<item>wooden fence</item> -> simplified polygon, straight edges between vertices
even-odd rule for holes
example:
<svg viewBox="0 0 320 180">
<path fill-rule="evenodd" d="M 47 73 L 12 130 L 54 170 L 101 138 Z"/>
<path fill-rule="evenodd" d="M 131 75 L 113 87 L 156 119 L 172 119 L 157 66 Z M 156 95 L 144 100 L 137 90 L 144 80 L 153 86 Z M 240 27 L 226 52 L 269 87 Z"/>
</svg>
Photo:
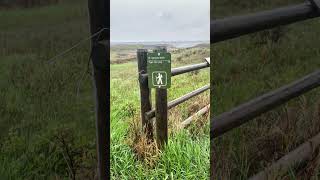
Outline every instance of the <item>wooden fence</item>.
<svg viewBox="0 0 320 180">
<path fill-rule="evenodd" d="M 140 88 L 141 117 L 142 125 L 146 134 L 149 139 L 153 139 L 153 126 L 152 119 L 155 118 L 156 134 L 157 143 L 160 147 L 167 142 L 168 138 L 168 110 L 188 100 L 189 99 L 202 93 L 209 89 L 210 89 L 210 85 L 207 85 L 191 92 L 168 103 L 167 99 L 167 89 L 155 89 L 155 108 L 152 108 L 151 95 L 151 90 L 148 86 L 147 61 L 147 57 L 148 49 L 138 49 L 137 52 L 138 68 Z M 210 66 L 210 62 L 202 62 L 204 63 L 195 64 L 171 69 L 172 76 L 176 76 L 182 74 L 206 68 Z M 166 48 L 159 48 L 154 51 L 166 51 Z"/>
<path fill-rule="evenodd" d="M 275 27 L 313 18 L 320 16 L 320 0 L 311 0 L 308 2 L 296 5 L 242 16 L 228 17 L 223 19 L 213 20 L 211 23 L 211 43 L 215 43 L 234 38 L 247 34 Z M 211 119 L 210 139 L 212 140 L 235 128 L 272 109 L 279 105 L 283 104 L 293 98 L 301 95 L 319 86 L 320 84 L 320 71 L 318 70 L 302 78 L 280 88 L 265 94 L 219 115 Z M 292 164 L 304 161 L 309 158 L 316 147 L 319 147 L 320 141 L 320 134 L 319 134 L 282 158 L 272 166 L 252 177 L 252 179 L 267 179 L 270 172 L 279 171 L 285 172 Z"/>
</svg>

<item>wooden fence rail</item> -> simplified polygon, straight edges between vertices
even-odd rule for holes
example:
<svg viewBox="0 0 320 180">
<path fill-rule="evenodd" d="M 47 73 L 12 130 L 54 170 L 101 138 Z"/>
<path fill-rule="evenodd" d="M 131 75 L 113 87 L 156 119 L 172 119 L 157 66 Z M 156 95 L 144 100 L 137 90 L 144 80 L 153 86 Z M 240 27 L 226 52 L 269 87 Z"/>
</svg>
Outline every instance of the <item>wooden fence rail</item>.
<svg viewBox="0 0 320 180">
<path fill-rule="evenodd" d="M 196 64 L 184 66 L 176 68 L 173 68 L 171 71 L 171 75 L 174 76 L 190 72 L 198 70 L 209 67 L 209 63 L 206 62 L 202 63 Z M 140 78 L 139 76 L 140 81 L 147 81 L 148 77 L 148 74 L 141 74 Z"/>
<path fill-rule="evenodd" d="M 285 173 L 289 170 L 291 165 L 293 164 L 302 163 L 308 160 L 312 160 L 312 158 L 314 158 L 315 153 L 319 152 L 320 142 L 320 133 L 315 136 L 304 143 L 294 150 L 290 152 L 275 163 L 269 167 L 250 178 L 250 180 L 272 179 L 279 179 L 279 176 Z"/>
<path fill-rule="evenodd" d="M 239 126 L 243 124 L 257 116 L 274 108 L 278 105 L 282 104 L 288 101 L 293 98 L 301 95 L 315 88 L 320 86 L 320 71 L 315 71 L 317 72 L 312 73 L 292 83 L 258 97 L 235 108 L 218 116 L 211 119 L 211 138 L 215 138 L 230 130 Z"/>
<path fill-rule="evenodd" d="M 241 16 L 229 17 L 212 21 L 211 24 L 211 43 L 215 43 L 229 39 L 235 38 L 247 34 L 275 27 L 313 18 L 320 16 L 320 0 L 310 0 L 310 1 L 302 4 L 280 8 L 273 10 L 265 11 L 258 13 Z M 320 71 L 318 70 L 302 78 L 280 88 L 265 94 L 215 117 L 211 118 L 210 123 L 210 139 L 212 140 L 227 132 L 272 109 L 279 105 L 284 103 L 295 97 L 299 96 L 315 88 L 320 86 Z M 290 165 L 301 160 L 300 153 L 301 149 L 306 149 L 310 152 L 306 144 L 305 144 L 300 147 L 280 160 L 281 161 L 271 166 L 271 169 L 279 169 L 279 166 L 283 164 Z M 256 179 L 267 179 L 266 173 L 269 171 L 263 171 L 253 178 Z M 305 160 L 308 155 L 304 154 L 303 159 Z M 290 156 L 290 162 L 285 160 Z M 319 134 L 316 138 L 318 143 Z"/>
<path fill-rule="evenodd" d="M 156 117 L 155 118 L 157 143 L 160 147 L 167 142 L 168 138 L 168 110 L 188 100 L 193 97 L 198 95 L 210 89 L 210 85 L 207 85 L 191 92 L 168 103 L 167 100 L 167 89 L 156 89 L 155 98 L 156 101 L 154 110 L 152 109 L 151 94 L 151 90 L 148 86 L 147 57 L 148 49 L 138 49 L 137 51 L 140 91 L 141 115 L 142 126 L 149 139 L 153 139 L 153 131 L 152 118 Z M 172 76 L 174 76 L 198 70 L 206 68 L 211 65 L 207 62 L 184 66 L 176 68 L 172 68 L 171 71 Z M 166 48 L 161 47 L 153 51 L 166 51 Z"/>
<path fill-rule="evenodd" d="M 277 26 L 290 24 L 296 22 L 313 18 L 320 16 L 320 7 L 316 5 L 316 3 L 311 3 L 307 2 L 297 5 L 291 6 L 265 11 L 258 13 L 251 14 L 240 16 L 229 17 L 212 21 L 210 24 L 211 33 L 210 38 L 211 43 L 214 43 L 241 36 L 246 34 L 253 33 L 258 31 L 272 28 Z M 318 0 L 314 0 L 313 2 L 320 1 Z"/>
<path fill-rule="evenodd" d="M 210 89 L 210 85 L 205 85 L 207 86 L 202 87 L 191 92 L 174 100 L 169 102 L 167 106 L 167 109 L 170 109 L 188 100 L 193 97 L 198 95 L 204 92 L 209 89 Z M 146 118 L 149 120 L 154 117 L 155 117 L 155 109 L 152 109 L 152 110 L 145 113 Z"/>
</svg>

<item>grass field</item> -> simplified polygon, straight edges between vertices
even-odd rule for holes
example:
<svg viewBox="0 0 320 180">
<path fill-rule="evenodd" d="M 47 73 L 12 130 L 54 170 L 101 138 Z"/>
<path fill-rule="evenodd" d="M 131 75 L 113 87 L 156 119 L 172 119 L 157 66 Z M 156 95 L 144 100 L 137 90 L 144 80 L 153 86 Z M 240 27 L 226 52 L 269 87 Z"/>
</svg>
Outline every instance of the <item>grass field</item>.
<svg viewBox="0 0 320 180">
<path fill-rule="evenodd" d="M 48 63 L 49 59 L 83 39 L 89 36 L 87 12 L 87 1 L 65 1 L 56 5 L 38 8 L 4 10 L 0 10 L 0 130 L 0 179 L 66 179 L 74 176 L 78 179 L 93 179 L 96 167 L 95 123 L 93 90 L 92 85 L 92 78 L 86 73 L 89 53 L 89 42 L 82 44 L 69 53 L 56 59 L 52 63 Z"/>
<path fill-rule="evenodd" d="M 169 111 L 169 141 L 167 146 L 160 152 L 154 150 L 154 148 L 143 143 L 143 139 L 140 139 L 136 136 L 141 136 L 139 116 L 140 110 L 139 91 L 137 75 L 137 62 L 131 62 L 111 65 L 111 171 L 112 179 L 208 179 L 209 175 L 209 130 L 208 115 L 197 120 L 187 129 L 179 130 L 176 127 L 186 118 L 209 103 L 209 96 L 208 92 L 204 93 Z M 172 86 L 168 92 L 169 96 L 168 99 L 172 100 L 181 96 L 197 88 L 199 88 L 209 83 L 209 69 L 198 71 L 198 74 L 191 73 L 172 78 Z M 203 62 L 203 58 L 209 56 L 209 47 L 205 48 L 198 48 L 184 49 L 173 52 L 173 67 L 189 64 Z"/>
<path fill-rule="evenodd" d="M 267 31 L 216 44 L 211 46 L 212 59 L 214 63 L 211 72 L 211 78 L 215 92 L 211 95 L 212 107 L 212 114 L 217 115 L 264 93 L 282 86 L 314 71 L 319 69 L 320 65 L 319 36 L 320 30 L 319 19 L 315 19 Z M 320 101 L 320 90 L 316 89 L 279 107 L 274 110 L 256 118 L 247 124 L 229 132 L 214 141 L 214 147 L 213 173 L 215 178 L 219 177 L 223 179 L 247 179 L 301 144 L 309 138 L 320 132 L 320 118 L 319 113 Z M 242 14 L 296 3 L 302 1 L 287 1 L 283 0 L 263 1 L 258 3 L 254 1 L 232 2 L 220 0 L 216 2 L 211 12 L 217 17 L 221 17 Z M 319 157 L 315 156 L 314 160 L 302 165 L 292 167 L 290 171 L 277 179 L 316 179 L 320 177 L 319 163 Z"/>
</svg>

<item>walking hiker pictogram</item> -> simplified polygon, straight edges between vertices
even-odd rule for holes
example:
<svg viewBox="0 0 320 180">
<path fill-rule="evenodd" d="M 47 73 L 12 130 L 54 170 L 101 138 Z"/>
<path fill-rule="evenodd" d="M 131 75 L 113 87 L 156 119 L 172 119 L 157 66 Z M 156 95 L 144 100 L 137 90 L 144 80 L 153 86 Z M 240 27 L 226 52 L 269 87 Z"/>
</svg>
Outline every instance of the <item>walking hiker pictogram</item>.
<svg viewBox="0 0 320 180">
<path fill-rule="evenodd" d="M 163 78 L 162 74 L 158 73 L 158 75 L 156 77 L 156 81 L 158 85 L 162 85 L 163 83 L 162 78 Z"/>
<path fill-rule="evenodd" d="M 156 71 L 152 73 L 152 85 L 157 87 L 160 88 L 166 86 L 167 86 L 167 73 L 164 71 Z"/>
</svg>

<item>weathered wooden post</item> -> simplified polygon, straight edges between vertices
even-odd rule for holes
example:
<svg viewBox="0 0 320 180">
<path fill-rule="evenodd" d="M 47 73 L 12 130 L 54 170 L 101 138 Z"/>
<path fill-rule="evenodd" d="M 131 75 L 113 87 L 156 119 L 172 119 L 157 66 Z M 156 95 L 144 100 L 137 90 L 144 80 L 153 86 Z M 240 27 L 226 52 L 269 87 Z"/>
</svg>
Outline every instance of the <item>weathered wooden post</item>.
<svg viewBox="0 0 320 180">
<path fill-rule="evenodd" d="M 145 113 L 151 110 L 152 106 L 151 99 L 151 90 L 148 86 L 148 81 L 142 81 L 140 74 L 146 74 L 147 72 L 147 56 L 148 50 L 146 49 L 139 49 L 137 50 L 138 68 L 139 77 L 140 89 L 140 100 L 141 106 L 140 104 L 141 110 L 141 117 L 142 127 L 148 138 L 148 139 L 152 139 L 153 137 L 153 130 L 152 121 L 147 119 L 145 116 Z"/>
<path fill-rule="evenodd" d="M 108 7 L 108 1 L 102 0 L 88 0 L 89 13 L 90 19 L 90 28 L 91 34 L 100 34 L 93 37 L 91 41 L 91 46 L 92 50 L 91 55 L 94 72 L 94 79 L 96 99 L 96 125 L 97 131 L 96 135 L 97 139 L 98 173 L 99 180 L 105 180 L 109 179 L 109 169 L 108 169 L 110 165 L 109 158 L 110 149 L 108 145 L 110 142 L 109 136 L 110 132 L 109 111 L 110 104 L 109 99 L 110 95 L 109 90 L 107 85 L 110 80 L 109 73 L 110 69 L 109 64 L 110 60 L 109 47 L 110 32 L 108 28 L 110 23 L 109 15 L 110 11 Z"/>
<path fill-rule="evenodd" d="M 156 97 L 155 111 L 156 123 L 156 131 L 157 143 L 160 148 L 162 148 L 165 143 L 167 143 L 168 139 L 168 117 L 167 98 L 167 89 L 157 88 L 156 89 L 155 95 Z M 166 47 L 159 47 L 153 51 L 157 52 L 167 52 L 167 51 Z"/>
<path fill-rule="evenodd" d="M 161 147 L 168 141 L 168 119 L 167 100 L 167 89 L 156 89 L 156 94 L 155 92 L 156 98 L 156 109 L 155 113 L 156 121 L 156 130 L 157 142 L 160 148 Z"/>
</svg>

